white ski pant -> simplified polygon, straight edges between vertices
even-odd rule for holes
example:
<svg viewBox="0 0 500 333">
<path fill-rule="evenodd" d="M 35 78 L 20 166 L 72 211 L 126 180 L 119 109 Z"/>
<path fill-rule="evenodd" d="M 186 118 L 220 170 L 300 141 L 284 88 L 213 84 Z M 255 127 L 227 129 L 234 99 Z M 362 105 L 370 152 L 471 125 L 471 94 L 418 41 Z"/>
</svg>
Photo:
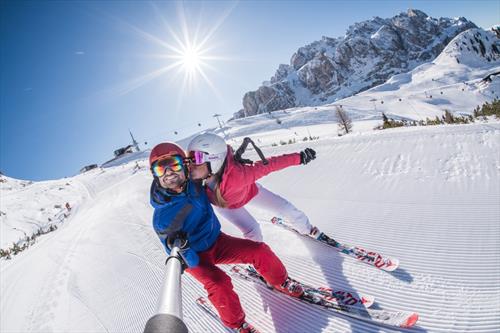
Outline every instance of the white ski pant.
<svg viewBox="0 0 500 333">
<path fill-rule="evenodd" d="M 251 205 L 257 208 L 271 211 L 276 215 L 284 218 L 291 223 L 293 227 L 301 233 L 305 234 L 309 233 L 311 229 L 311 225 L 307 216 L 288 201 L 280 196 L 268 190 L 257 182 L 258 191 L 257 195 L 246 205 Z M 263 238 L 260 226 L 254 217 L 249 213 L 245 207 L 233 209 L 216 207 L 214 206 L 216 213 L 223 217 L 239 228 L 243 234 L 245 238 L 255 241 L 262 242 Z"/>
</svg>

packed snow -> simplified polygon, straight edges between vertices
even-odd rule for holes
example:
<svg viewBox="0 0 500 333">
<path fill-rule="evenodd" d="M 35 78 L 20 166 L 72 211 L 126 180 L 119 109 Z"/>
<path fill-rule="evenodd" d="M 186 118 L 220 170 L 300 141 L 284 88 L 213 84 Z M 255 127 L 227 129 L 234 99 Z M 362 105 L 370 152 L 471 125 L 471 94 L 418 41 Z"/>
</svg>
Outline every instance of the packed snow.
<svg viewBox="0 0 500 333">
<path fill-rule="evenodd" d="M 265 240 L 284 262 L 291 276 L 312 285 L 346 289 L 375 296 L 375 309 L 417 311 L 421 318 L 414 329 L 403 330 L 385 327 L 317 309 L 245 281 L 232 279 L 249 321 L 263 332 L 295 333 L 308 332 L 500 332 L 500 123 L 498 119 L 480 120 L 470 124 L 408 127 L 378 131 L 372 129 L 381 123 L 382 112 L 396 119 L 420 120 L 441 116 L 446 108 L 456 114 L 471 114 L 475 107 L 500 95 L 500 78 L 493 76 L 491 83 L 483 80 L 486 75 L 500 71 L 498 62 L 485 66 L 470 62 L 449 62 L 439 59 L 394 77 L 383 85 L 329 105 L 291 109 L 228 122 L 223 129 L 214 129 L 236 148 L 245 136 L 251 136 L 267 156 L 300 151 L 309 146 L 317 151 L 317 159 L 305 166 L 291 167 L 263 178 L 260 182 L 269 189 L 287 198 L 308 215 L 312 223 L 337 240 L 375 250 L 400 259 L 400 267 L 392 273 L 381 271 L 270 224 L 273 213 L 249 208 L 261 222 Z M 8 260 L 0 259 L 0 332 L 142 332 L 146 322 L 155 312 L 164 273 L 165 252 L 151 226 L 152 208 L 149 204 L 149 187 L 152 179 L 148 167 L 147 152 L 140 152 L 107 166 L 64 179 L 33 183 L 1 176 L 0 225 L 2 249 L 54 224 L 57 230 L 40 235 L 23 251 Z M 195 304 L 195 299 L 206 294 L 201 285 L 188 275 L 183 274 L 183 319 L 191 332 L 227 332 L 220 322 Z M 340 136 L 333 112 L 340 104 L 353 120 L 353 133 Z M 236 228 L 222 219 L 224 233 L 241 236 Z M 248 156 L 257 160 L 255 152 L 249 149 Z M 179 142 L 185 147 L 190 137 Z"/>
<path fill-rule="evenodd" d="M 375 295 L 376 308 L 410 310 L 420 312 L 420 322 L 412 331 L 429 332 L 497 332 L 500 328 L 500 224 L 500 156 L 500 123 L 491 123 L 405 128 L 340 137 L 321 137 L 315 141 L 263 147 L 266 155 L 275 155 L 311 147 L 317 150 L 318 158 L 307 166 L 292 167 L 262 179 L 262 184 L 290 200 L 308 214 L 313 224 L 340 241 L 356 244 L 401 259 L 400 268 L 392 273 L 380 271 L 267 223 L 273 212 L 252 211 L 262 222 L 265 240 L 283 260 L 292 276 L 314 285 L 337 287 Z M 137 161 L 110 168 L 93 170 L 67 180 L 76 188 L 73 203 L 75 212 L 55 231 L 43 236 L 32 246 L 8 261 L 1 260 L 1 332 L 139 332 L 154 312 L 163 276 L 165 254 L 151 226 L 152 209 L 147 201 L 151 179 L 145 158 Z M 395 330 L 321 311 L 243 281 L 232 279 L 250 321 L 264 332 L 390 332 Z M 183 278 L 184 319 L 191 332 L 225 332 L 220 323 L 196 305 L 193 300 L 205 293 L 202 287 L 186 273 Z M 43 187 L 49 193 L 54 185 L 48 182 L 31 184 L 7 195 L 28 206 Z M 237 229 L 223 221 L 224 232 L 239 236 Z M 61 198 L 37 203 L 50 207 Z M 11 209 L 2 200 L 2 208 L 10 217 Z M 36 208 L 25 212 L 36 218 Z"/>
</svg>

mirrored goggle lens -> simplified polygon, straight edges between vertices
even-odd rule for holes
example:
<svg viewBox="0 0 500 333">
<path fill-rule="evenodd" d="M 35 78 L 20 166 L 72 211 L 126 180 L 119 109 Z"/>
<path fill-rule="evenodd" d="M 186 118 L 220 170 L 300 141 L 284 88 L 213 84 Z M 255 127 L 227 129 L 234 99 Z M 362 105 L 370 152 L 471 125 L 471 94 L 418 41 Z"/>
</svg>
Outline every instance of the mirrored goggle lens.
<svg viewBox="0 0 500 333">
<path fill-rule="evenodd" d="M 191 162 L 197 165 L 202 164 L 208 161 L 207 158 L 208 155 L 206 153 L 199 151 L 191 151 L 189 154 L 189 158 Z"/>
<path fill-rule="evenodd" d="M 161 177 L 166 173 L 167 169 L 168 169 L 174 172 L 178 172 L 182 170 L 183 170 L 183 161 L 181 157 L 179 156 L 173 156 L 167 158 L 156 161 L 152 166 L 152 171 L 155 176 L 160 177 Z"/>
</svg>

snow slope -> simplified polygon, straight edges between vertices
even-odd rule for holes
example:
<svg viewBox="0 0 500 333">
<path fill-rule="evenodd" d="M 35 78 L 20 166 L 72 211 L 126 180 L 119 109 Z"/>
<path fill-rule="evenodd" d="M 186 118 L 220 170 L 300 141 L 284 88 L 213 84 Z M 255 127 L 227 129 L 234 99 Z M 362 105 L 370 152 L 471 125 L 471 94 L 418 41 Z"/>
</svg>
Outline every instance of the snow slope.
<svg viewBox="0 0 500 333">
<path fill-rule="evenodd" d="M 0 215 L 0 248 L 4 249 L 10 246 L 21 238 L 30 237 L 39 230 L 44 230 L 53 225 L 59 225 L 64 219 L 64 214 L 68 214 L 65 204 L 75 205 L 81 201 L 82 189 L 73 179 L 65 179 L 41 182 L 21 181 L 2 175 L 0 178 L 0 192 L 1 200 L 0 211 L 3 211 Z"/>
<path fill-rule="evenodd" d="M 380 271 L 289 233 L 267 223 L 272 213 L 254 210 L 254 215 L 262 220 L 265 240 L 284 261 L 292 276 L 311 284 L 350 289 L 376 296 L 375 308 L 410 310 L 420 312 L 419 325 L 413 332 L 500 332 L 500 122 L 493 120 L 465 125 L 402 128 L 373 132 L 374 127 L 381 124 L 382 112 L 394 119 L 423 120 L 440 116 L 447 110 L 457 114 L 472 114 L 473 108 L 500 95 L 500 79 L 498 75 L 489 82 L 482 79 L 500 70 L 498 62 L 477 62 L 474 52 L 457 52 L 479 32 L 472 30 L 457 37 L 434 62 L 422 65 L 408 73 L 395 76 L 382 85 L 329 105 L 292 109 L 231 121 L 222 129 L 215 130 L 237 148 L 244 136 L 251 136 L 267 156 L 296 151 L 309 147 L 316 149 L 319 157 L 309 165 L 290 168 L 262 179 L 261 183 L 290 200 L 307 213 L 314 224 L 337 240 L 366 247 L 400 259 L 400 268 L 392 273 Z M 163 276 L 165 253 L 151 226 L 152 209 L 149 205 L 150 177 L 146 151 L 128 155 L 99 168 L 70 178 L 34 183 L 0 176 L 0 236 L 2 249 L 35 232 L 55 224 L 59 229 L 37 238 L 34 244 L 10 260 L 0 260 L 0 332 L 140 332 L 154 311 Z M 396 330 L 321 311 L 239 280 L 233 280 L 249 320 L 264 332 L 294 333 L 309 332 L 392 332 Z M 183 279 L 184 319 L 191 332 L 226 332 L 222 325 L 197 306 L 193 301 L 206 292 L 188 274 Z M 353 133 L 339 138 L 334 110 L 341 105 L 354 121 Z M 224 232 L 240 235 L 235 227 L 222 220 Z M 71 215 L 63 209 L 66 202 L 71 204 Z M 255 160 L 256 156 L 249 147 L 247 155 Z M 179 142 L 186 147 L 190 137 Z"/>
<path fill-rule="evenodd" d="M 377 270 L 266 223 L 262 224 L 265 240 L 283 260 L 292 276 L 312 284 L 352 289 L 377 296 L 375 308 L 412 310 L 420 313 L 419 326 L 407 332 L 499 332 L 500 325 L 500 122 L 396 129 L 381 131 L 359 131 L 353 135 L 337 137 L 330 123 L 320 125 L 320 119 L 303 118 L 302 128 L 276 127 L 275 120 L 262 117 L 259 134 L 251 135 L 256 139 L 268 143 L 285 140 L 295 131 L 323 133 L 318 140 L 280 146 L 262 145 L 265 155 L 274 155 L 310 147 L 317 150 L 318 158 L 307 166 L 292 167 L 264 178 L 261 183 L 290 200 L 307 213 L 315 225 L 338 240 L 360 245 L 399 258 L 402 264 L 393 274 Z M 40 237 L 36 244 L 8 261 L 0 260 L 0 332 L 140 332 L 154 311 L 163 276 L 165 254 L 151 226 L 152 209 L 148 202 L 150 178 L 146 159 L 129 163 L 86 173 L 59 182 L 70 182 L 75 189 L 75 213 L 56 231 Z M 396 330 L 321 311 L 243 281 L 232 279 L 250 321 L 264 332 L 296 333 L 303 332 L 392 332 Z M 204 312 L 193 301 L 200 295 L 205 295 L 203 288 L 187 274 L 183 276 L 184 319 L 191 332 L 226 332 L 219 322 Z M 27 191 L 32 186 L 49 191 L 54 182 L 34 184 L 10 194 L 17 199 L 7 202 L 3 191 L 0 209 L 9 215 L 35 197 L 42 203 L 43 192 Z M 251 133 L 250 127 L 232 127 L 232 136 L 239 137 Z M 223 231 L 238 236 L 238 231 L 223 221 Z M 271 214 L 253 209 L 254 215 L 266 220 Z M 367 120 L 360 116 L 355 126 L 361 130 Z M 46 205 L 50 206 L 61 200 L 47 197 Z"/>
<path fill-rule="evenodd" d="M 457 116 L 472 115 L 475 108 L 500 97 L 500 75 L 491 76 L 491 82 L 484 80 L 488 75 L 500 72 L 500 57 L 492 51 L 493 45 L 498 40 L 492 32 L 485 32 L 480 29 L 470 29 L 460 34 L 448 44 L 441 54 L 433 61 L 419 66 L 409 72 L 393 76 L 385 83 L 353 96 L 323 106 L 295 108 L 229 121 L 222 134 L 231 139 L 247 135 L 265 130 L 280 130 L 279 138 L 287 141 L 291 139 L 301 139 L 306 136 L 320 136 L 331 135 L 337 131 L 335 111 L 340 105 L 355 122 L 354 132 L 370 130 L 382 123 L 382 112 L 392 119 L 421 120 L 440 118 L 447 111 Z M 479 37 L 483 40 L 487 50 L 484 56 L 479 54 Z M 274 134 L 261 143 L 268 144 L 279 142 Z M 279 120 L 272 123 L 269 119 Z M 329 128 L 324 126 L 330 124 Z"/>
</svg>

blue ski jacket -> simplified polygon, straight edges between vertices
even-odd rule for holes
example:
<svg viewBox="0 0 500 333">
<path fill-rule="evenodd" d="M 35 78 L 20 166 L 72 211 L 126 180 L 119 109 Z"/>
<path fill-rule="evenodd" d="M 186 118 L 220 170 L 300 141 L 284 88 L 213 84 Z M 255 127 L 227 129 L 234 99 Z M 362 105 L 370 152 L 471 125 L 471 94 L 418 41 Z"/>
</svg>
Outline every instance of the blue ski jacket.
<svg viewBox="0 0 500 333">
<path fill-rule="evenodd" d="M 170 250 L 167 244 L 168 236 L 172 237 L 176 232 L 185 232 L 190 247 L 182 253 L 186 264 L 190 267 L 194 267 L 198 265 L 199 261 L 198 253 L 209 249 L 215 242 L 220 233 L 221 226 L 219 221 L 216 216 L 205 192 L 198 183 L 188 180 L 184 191 L 178 194 L 174 194 L 161 187 L 157 181 L 153 181 L 150 192 L 150 200 L 151 204 L 154 208 L 153 221 L 153 226 L 168 254 L 170 254 Z"/>
</svg>

